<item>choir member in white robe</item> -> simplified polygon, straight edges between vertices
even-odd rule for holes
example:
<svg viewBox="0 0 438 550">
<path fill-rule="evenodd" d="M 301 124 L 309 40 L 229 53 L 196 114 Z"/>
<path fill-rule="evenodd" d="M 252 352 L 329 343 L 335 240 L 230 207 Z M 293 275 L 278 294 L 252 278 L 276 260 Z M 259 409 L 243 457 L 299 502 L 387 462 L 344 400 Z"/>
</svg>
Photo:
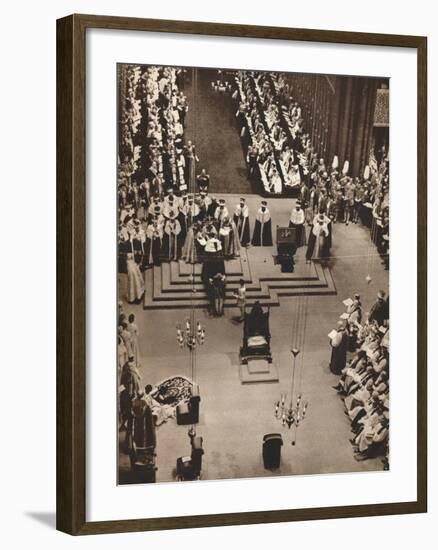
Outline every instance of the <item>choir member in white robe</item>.
<svg viewBox="0 0 438 550">
<path fill-rule="evenodd" d="M 305 220 L 305 215 L 304 211 L 301 207 L 301 203 L 298 199 L 294 208 L 292 209 L 290 217 L 289 226 L 290 227 L 295 229 L 296 237 L 296 244 L 297 248 L 306 245 Z"/>
<path fill-rule="evenodd" d="M 139 364 L 139 354 L 138 331 L 138 327 L 137 327 L 135 314 L 131 313 L 128 317 L 127 331 L 130 333 L 131 337 L 132 354 L 134 358 L 135 364 L 138 368 Z"/>
<path fill-rule="evenodd" d="M 247 246 L 250 241 L 249 209 L 244 198 L 240 198 L 240 203 L 236 207 L 234 213 L 234 222 L 236 226 L 238 238 L 242 246 Z"/>
<path fill-rule="evenodd" d="M 299 167 L 296 165 L 291 165 L 291 166 L 288 172 L 288 176 L 285 183 L 289 186 L 293 188 L 297 188 L 300 187 L 301 183 L 301 175 L 300 177 Z"/>
<path fill-rule="evenodd" d="M 309 235 L 307 251 L 306 252 L 306 260 L 309 264 L 311 260 L 320 260 L 326 258 L 328 255 L 329 230 L 326 223 L 324 221 L 324 215 L 322 214 L 313 224 Z"/>
<path fill-rule="evenodd" d="M 144 280 L 141 272 L 133 257 L 131 252 L 127 257 L 127 276 L 128 280 L 127 299 L 128 303 L 139 303 L 143 296 L 145 291 Z"/>
<path fill-rule="evenodd" d="M 374 438 L 380 430 L 382 426 L 381 421 L 384 419 L 380 407 L 376 404 L 364 417 L 359 420 L 359 424 L 362 425 L 362 429 L 356 437 L 355 442 L 358 448 L 359 453 L 365 453 L 369 448 L 373 442 Z"/>
<path fill-rule="evenodd" d="M 371 393 L 373 385 L 373 379 L 368 379 L 364 385 L 360 385 L 356 390 L 345 397 L 344 402 L 347 412 L 352 422 L 356 417 L 360 411 L 365 405 L 371 397 Z"/>
<path fill-rule="evenodd" d="M 271 171 L 271 175 L 269 179 L 269 192 L 277 194 L 281 194 L 282 190 L 282 182 L 280 174 L 278 172 L 277 168 L 274 166 Z"/>
<path fill-rule="evenodd" d="M 257 212 L 252 240 L 252 246 L 272 246 L 272 225 L 270 212 L 267 206 L 267 202 L 262 200 L 261 205 Z"/>
<path fill-rule="evenodd" d="M 123 342 L 125 347 L 127 356 L 127 360 L 131 357 L 133 357 L 133 350 L 132 335 L 130 331 L 128 331 L 128 323 L 124 320 L 119 327 L 118 331 L 119 335 Z"/>
</svg>

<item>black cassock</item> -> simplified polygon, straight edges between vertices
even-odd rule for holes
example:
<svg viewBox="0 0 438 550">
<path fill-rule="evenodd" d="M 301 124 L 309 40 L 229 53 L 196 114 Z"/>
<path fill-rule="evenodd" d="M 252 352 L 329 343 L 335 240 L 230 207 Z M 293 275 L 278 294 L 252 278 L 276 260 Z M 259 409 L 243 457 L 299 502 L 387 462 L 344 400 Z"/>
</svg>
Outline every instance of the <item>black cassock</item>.
<svg viewBox="0 0 438 550">
<path fill-rule="evenodd" d="M 252 241 L 252 246 L 272 246 L 272 224 L 270 215 L 269 210 L 262 207 L 258 211 L 256 217 Z"/>
<path fill-rule="evenodd" d="M 250 241 L 250 227 L 248 213 L 248 207 L 245 205 L 243 208 L 239 206 L 237 207 L 233 217 L 240 243 L 244 246 L 248 245 Z"/>
<path fill-rule="evenodd" d="M 333 374 L 340 375 L 346 364 L 348 345 L 348 334 L 344 331 L 338 331 L 338 333 L 332 341 L 331 344 L 332 349 L 330 363 L 330 369 Z"/>
<path fill-rule="evenodd" d="M 127 273 L 127 254 L 132 252 L 132 245 L 130 239 L 119 242 L 118 248 L 119 260 L 118 265 L 118 269 L 119 273 Z"/>
<path fill-rule="evenodd" d="M 189 225 L 188 216 L 183 213 L 185 212 L 180 211 L 177 218 L 181 227 L 180 240 L 183 244 L 184 243 L 186 238 L 189 227 Z"/>
<path fill-rule="evenodd" d="M 212 257 L 203 262 L 202 267 L 201 277 L 203 281 L 205 281 L 213 277 L 219 273 L 221 274 L 225 274 L 225 263 L 222 256 L 216 256 L 212 254 Z"/>
<path fill-rule="evenodd" d="M 211 217 L 212 219 L 214 216 L 214 214 L 219 205 L 218 201 L 215 198 L 210 204 L 207 209 L 207 216 Z"/>
</svg>

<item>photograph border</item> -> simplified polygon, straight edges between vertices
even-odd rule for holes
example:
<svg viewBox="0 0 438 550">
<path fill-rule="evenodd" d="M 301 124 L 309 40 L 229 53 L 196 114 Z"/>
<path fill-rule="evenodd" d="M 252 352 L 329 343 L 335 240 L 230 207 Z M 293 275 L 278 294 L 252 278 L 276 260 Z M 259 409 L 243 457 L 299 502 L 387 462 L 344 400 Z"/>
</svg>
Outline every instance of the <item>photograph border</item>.
<svg viewBox="0 0 438 550">
<path fill-rule="evenodd" d="M 297 521 L 426 512 L 427 508 L 427 37 L 338 31 L 164 20 L 74 14 L 57 21 L 57 302 L 57 529 L 73 535 L 91 534 Z M 407 502 L 200 515 L 86 522 L 86 168 L 86 119 L 85 96 L 86 66 L 86 30 L 91 28 L 285 40 L 411 48 L 417 50 L 417 214 L 418 218 L 417 251 L 417 500 Z"/>
</svg>

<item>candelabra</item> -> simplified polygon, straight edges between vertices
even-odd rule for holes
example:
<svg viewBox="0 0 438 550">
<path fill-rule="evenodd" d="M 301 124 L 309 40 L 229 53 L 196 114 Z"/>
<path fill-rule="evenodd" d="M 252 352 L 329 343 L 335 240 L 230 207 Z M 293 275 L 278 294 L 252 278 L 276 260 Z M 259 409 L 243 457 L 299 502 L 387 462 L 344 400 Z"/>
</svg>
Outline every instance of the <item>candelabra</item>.
<svg viewBox="0 0 438 550">
<path fill-rule="evenodd" d="M 293 348 L 291 351 L 293 358 L 292 369 L 291 390 L 289 404 L 287 406 L 287 393 L 281 393 L 280 398 L 275 404 L 274 413 L 276 419 L 280 421 L 282 426 L 291 429 L 294 424 L 296 429 L 297 429 L 306 416 L 308 405 L 308 401 L 303 401 L 301 393 L 298 394 L 294 402 L 295 373 L 296 369 L 296 359 L 300 352 L 297 348 Z M 294 437 L 291 445 L 295 445 L 296 438 Z"/>
<path fill-rule="evenodd" d="M 199 320 L 196 324 L 196 329 L 194 324 L 191 319 L 187 318 L 185 322 L 185 330 L 182 329 L 181 325 L 177 325 L 177 341 L 181 349 L 187 347 L 191 352 L 195 349 L 197 345 L 203 345 L 205 341 L 206 333 Z"/>
<path fill-rule="evenodd" d="M 198 320 L 195 324 L 194 317 L 194 309 L 192 309 L 191 318 L 186 318 L 184 329 L 178 324 L 176 330 L 177 342 L 181 349 L 187 348 L 190 353 L 191 377 L 192 384 L 194 384 L 195 378 L 196 354 L 196 347 L 205 344 L 206 333 L 205 329 Z M 196 435 L 196 430 L 195 425 L 193 422 L 188 431 L 189 440 L 192 440 Z M 199 413 L 199 403 L 196 403 L 197 411 L 197 416 Z M 190 400 L 191 403 L 196 399 L 192 396 Z"/>
<path fill-rule="evenodd" d="M 216 80 L 211 82 L 211 86 L 215 92 L 227 92 L 231 91 L 232 87 L 231 83 L 227 80 L 226 79 L 226 74 L 223 70 L 218 70 L 217 73 L 217 78 Z"/>
</svg>

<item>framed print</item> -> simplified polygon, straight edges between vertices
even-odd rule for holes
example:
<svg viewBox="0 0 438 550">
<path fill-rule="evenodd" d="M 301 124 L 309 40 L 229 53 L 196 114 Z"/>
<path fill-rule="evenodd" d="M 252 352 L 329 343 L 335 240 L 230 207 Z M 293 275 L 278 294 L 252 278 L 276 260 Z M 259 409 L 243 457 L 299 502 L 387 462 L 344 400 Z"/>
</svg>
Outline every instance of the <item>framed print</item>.
<svg viewBox="0 0 438 550">
<path fill-rule="evenodd" d="M 425 512 L 427 508 L 426 370 L 427 124 L 426 37 L 422 37 L 81 15 L 73 15 L 57 21 L 57 528 L 72 535 Z"/>
</svg>

